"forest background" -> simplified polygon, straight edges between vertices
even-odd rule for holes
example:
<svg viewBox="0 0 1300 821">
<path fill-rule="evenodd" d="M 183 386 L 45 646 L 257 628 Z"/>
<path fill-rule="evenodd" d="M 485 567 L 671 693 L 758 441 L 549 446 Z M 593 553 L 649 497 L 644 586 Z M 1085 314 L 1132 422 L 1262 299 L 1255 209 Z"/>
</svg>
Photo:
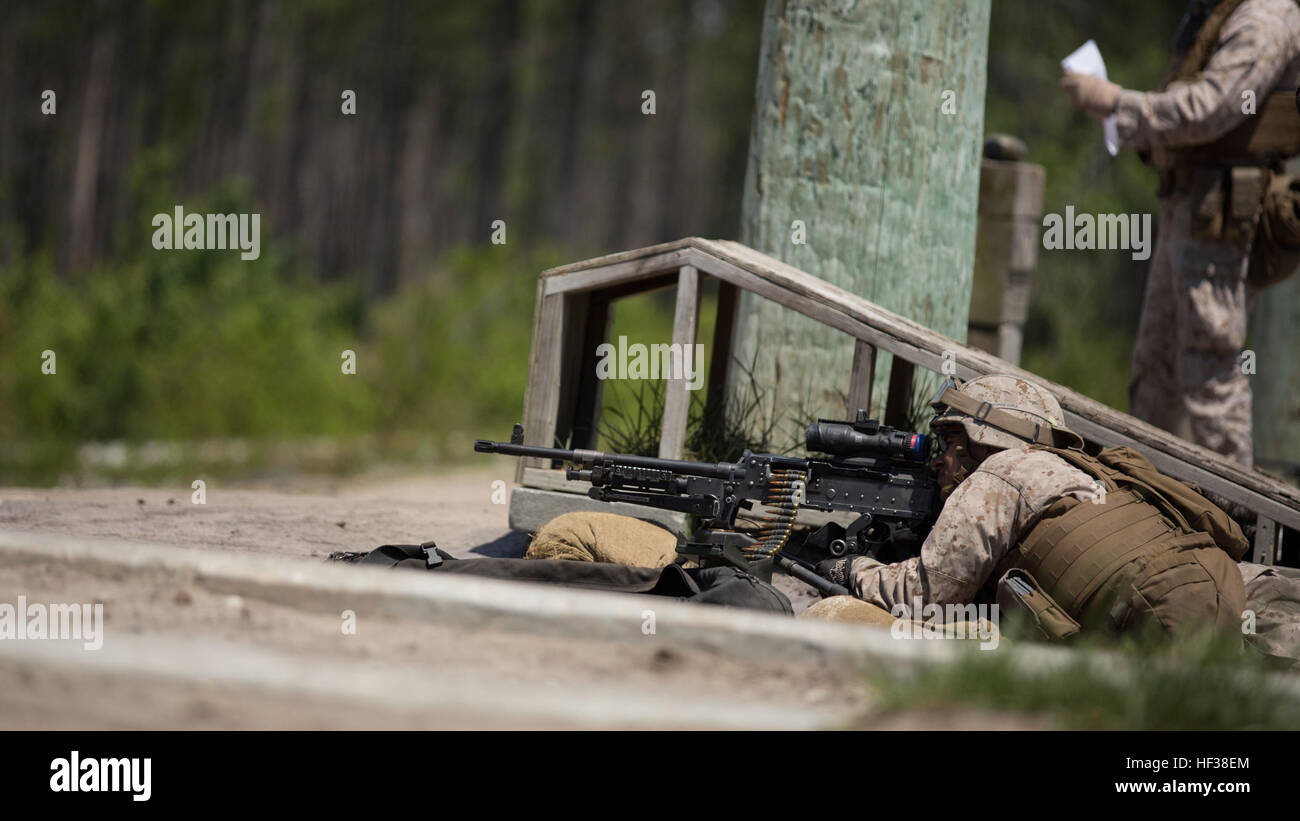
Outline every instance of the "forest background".
<svg viewBox="0 0 1300 821">
<path fill-rule="evenodd" d="M 623 4 L 589 0 L 463 0 L 408 4 L 243 0 L 221 3 L 16 1 L 0 9 L 0 480 L 45 483 L 193 475 L 193 471 L 351 470 L 378 459 L 438 463 L 468 458 L 468 438 L 504 435 L 520 416 L 537 273 L 548 266 L 688 236 L 736 238 L 761 32 L 762 0 L 661 0 Z M 1047 172 L 1046 212 L 1155 212 L 1155 175 L 1133 155 L 1107 156 L 1096 123 L 1070 109 L 1057 87 L 1060 59 L 1091 37 L 1100 44 L 1113 80 L 1133 89 L 1154 87 L 1166 62 L 1183 0 L 992 0 L 985 131 L 1016 134 Z M 1042 251 L 1025 335 L 1025 367 L 1122 410 L 1147 264 L 1122 253 Z M 248 263 L 231 251 L 156 251 L 151 218 L 179 204 L 189 213 L 261 213 L 261 256 Z M 625 299 L 617 309 L 614 334 L 666 342 L 671 336 L 671 295 Z M 626 413 L 639 398 L 621 385 L 606 400 Z M 56 91 L 56 114 L 41 113 L 43 90 Z M 341 113 L 343 90 L 356 94 L 356 115 Z M 355 352 L 356 375 L 341 373 L 343 351 Z M 495 220 L 505 221 L 506 244 L 491 244 Z M 56 352 L 56 374 L 41 372 L 46 350 Z M 646 89 L 655 91 L 655 114 L 641 113 Z"/>
</svg>

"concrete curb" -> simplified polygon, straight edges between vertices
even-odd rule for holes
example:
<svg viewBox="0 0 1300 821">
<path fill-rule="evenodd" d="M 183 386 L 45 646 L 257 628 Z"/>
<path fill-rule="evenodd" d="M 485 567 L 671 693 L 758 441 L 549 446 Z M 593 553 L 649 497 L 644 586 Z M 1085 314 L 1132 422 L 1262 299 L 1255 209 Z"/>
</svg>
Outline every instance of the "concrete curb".
<svg viewBox="0 0 1300 821">
<path fill-rule="evenodd" d="M 294 697 L 313 697 L 423 716 L 437 726 L 626 729 L 752 729 L 803 730 L 833 727 L 844 722 L 845 716 L 835 710 L 785 702 L 750 702 L 692 697 L 611 683 L 585 684 L 579 699 L 570 688 L 539 680 L 444 669 L 423 665 L 305 655 L 223 639 L 117 635 L 97 651 L 84 651 L 75 643 L 39 641 L 12 642 L 0 659 L 0 666 L 32 667 L 81 674 L 152 680 L 182 685 L 195 684 Z"/>
<path fill-rule="evenodd" d="M 331 564 L 268 555 L 226 552 L 102 538 L 69 537 L 40 532 L 0 530 L 0 558 L 12 561 L 66 562 L 118 571 L 153 567 L 193 576 L 195 584 L 216 593 L 234 594 L 336 615 L 344 610 L 413 619 L 435 624 L 630 643 L 657 641 L 699 648 L 744 660 L 782 660 L 790 663 L 861 667 L 876 663 L 893 667 L 952 659 L 961 649 L 952 641 L 895 640 L 886 630 L 789 618 L 746 610 L 688 604 L 650 597 L 586 591 L 463 576 L 449 577 L 388 569 Z"/>
<path fill-rule="evenodd" d="M 698 648 L 732 658 L 830 666 L 849 670 L 882 669 L 904 675 L 922 666 L 954 660 L 969 648 L 970 642 L 894 639 L 888 630 L 789 618 L 738 609 L 693 605 L 649 597 L 553 588 L 543 585 L 352 566 L 260 554 L 238 553 L 100 538 L 93 539 L 0 529 L 0 562 L 66 562 L 118 572 L 154 567 L 191 576 L 196 584 L 214 592 L 236 594 L 313 611 L 337 614 L 347 609 L 450 626 L 629 643 L 660 642 Z M 1038 645 L 1009 645 L 999 648 L 1018 668 L 1035 671 L 1057 670 L 1080 657 L 1069 649 Z M 1129 662 L 1111 653 L 1090 653 L 1093 670 L 1122 682 L 1134 672 Z M 1300 678 L 1276 673 L 1270 680 L 1278 688 L 1300 698 Z M 652 636 L 641 631 L 652 614 L 655 628 Z"/>
</svg>

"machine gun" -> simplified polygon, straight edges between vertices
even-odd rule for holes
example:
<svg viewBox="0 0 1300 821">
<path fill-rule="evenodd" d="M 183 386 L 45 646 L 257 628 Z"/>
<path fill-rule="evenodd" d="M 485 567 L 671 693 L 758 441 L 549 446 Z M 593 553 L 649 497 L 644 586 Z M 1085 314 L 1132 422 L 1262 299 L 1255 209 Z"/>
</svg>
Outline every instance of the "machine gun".
<svg viewBox="0 0 1300 821">
<path fill-rule="evenodd" d="M 928 466 L 931 436 L 884 427 L 859 410 L 855 421 L 819 420 L 808 425 L 806 450 L 830 456 L 825 460 L 745 452 L 736 463 L 706 463 L 576 449 L 572 450 L 524 445 L 522 425 L 515 424 L 510 443 L 476 439 L 475 451 L 546 459 L 578 465 L 566 467 L 566 479 L 591 483 L 588 496 L 599 501 L 628 503 L 685 513 L 696 519 L 692 536 L 677 548 L 680 554 L 697 557 L 705 564 L 726 563 L 768 577 L 774 564 L 828 596 L 849 592 L 813 572 L 818 560 L 854 554 L 871 555 L 888 563 L 917 553 L 941 506 L 939 487 Z M 848 528 L 834 522 L 824 525 L 797 547 L 788 543 L 799 511 L 804 508 L 858 514 Z M 736 516 L 759 505 L 765 510 L 754 516 L 761 524 L 755 534 L 736 532 Z"/>
</svg>

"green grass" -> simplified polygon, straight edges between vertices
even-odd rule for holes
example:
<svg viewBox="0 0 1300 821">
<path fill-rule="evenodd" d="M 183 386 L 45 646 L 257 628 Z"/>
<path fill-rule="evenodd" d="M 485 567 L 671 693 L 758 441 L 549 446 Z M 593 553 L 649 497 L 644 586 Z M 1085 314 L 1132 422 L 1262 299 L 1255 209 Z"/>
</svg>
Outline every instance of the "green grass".
<svg viewBox="0 0 1300 821">
<path fill-rule="evenodd" d="M 1229 641 L 1193 639 L 1176 643 L 1132 642 L 1106 646 L 1095 642 L 1077 646 L 1064 664 L 1048 669 L 1031 671 L 1012 658 L 1019 643 L 1006 642 L 995 651 L 970 650 L 953 663 L 928 667 L 910 676 L 884 670 L 873 671 L 868 678 L 881 700 L 867 721 L 896 712 L 967 708 L 1045 718 L 1057 727 L 1073 729 L 1183 730 L 1300 729 L 1300 705 L 1293 694 L 1276 686 L 1280 676 L 1267 662 Z"/>
</svg>

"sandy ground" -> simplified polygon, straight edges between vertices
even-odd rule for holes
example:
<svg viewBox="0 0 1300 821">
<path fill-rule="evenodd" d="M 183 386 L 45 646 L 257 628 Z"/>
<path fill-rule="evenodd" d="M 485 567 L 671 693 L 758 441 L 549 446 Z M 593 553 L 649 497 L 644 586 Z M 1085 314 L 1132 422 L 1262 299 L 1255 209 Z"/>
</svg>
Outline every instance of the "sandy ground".
<svg viewBox="0 0 1300 821">
<path fill-rule="evenodd" d="M 512 460 L 502 460 L 491 466 L 428 476 L 397 478 L 363 478 L 344 482 L 312 478 L 227 486 L 219 482 L 206 483 L 204 504 L 194 504 L 190 486 L 171 488 L 43 489 L 0 488 L 0 526 L 87 536 L 98 536 L 176 543 L 205 548 L 323 558 L 334 551 L 363 551 L 384 544 L 432 541 L 458 555 L 490 555 L 510 548 L 493 544 L 508 533 L 508 504 L 492 504 L 493 482 L 502 479 L 508 488 L 513 480 Z"/>
<path fill-rule="evenodd" d="M 338 617 L 210 592 L 186 578 L 162 571 L 124 575 L 59 564 L 0 561 L 0 591 L 20 591 L 30 601 L 104 601 L 108 630 L 148 640 L 182 640 L 196 646 L 244 646 L 276 654 L 275 659 L 318 659 L 320 664 L 385 664 L 430 681 L 512 683 L 525 699 L 529 692 L 624 693 L 628 699 L 676 694 L 721 705 L 742 703 L 830 710 L 848 723 L 859 721 L 871 700 L 860 676 L 775 663 L 746 663 L 648 640 L 644 646 L 463 630 L 379 617 L 359 621 L 357 635 L 343 635 Z M 205 504 L 193 504 L 190 488 L 38 489 L 0 488 L 0 527 L 74 535 L 152 541 L 218 550 L 272 553 L 321 561 L 333 551 L 363 551 L 384 543 L 413 543 L 431 539 L 458 556 L 520 555 L 525 538 L 507 530 L 507 504 L 492 504 L 494 480 L 512 482 L 512 461 L 501 460 L 485 467 L 420 477 L 365 477 L 349 481 L 309 480 L 241 485 L 207 484 Z M 225 728 L 573 726 L 563 718 L 499 719 L 432 707 L 395 706 L 261 692 L 255 699 L 239 686 L 163 680 L 54 668 L 0 653 L 0 728 Z M 785 578 L 781 583 L 803 607 L 813 598 L 800 583 Z"/>
<path fill-rule="evenodd" d="M 488 630 L 466 631 L 415 621 L 359 614 L 356 634 L 343 634 L 338 616 L 207 591 L 193 580 L 163 569 L 129 575 L 69 566 L 23 562 L 0 565 L 0 590 L 20 590 L 28 601 L 103 601 L 106 634 L 170 639 L 190 645 L 251 646 L 322 664 L 354 663 L 403 666 L 425 681 L 487 681 L 516 688 L 521 701 L 546 690 L 583 694 L 597 688 L 614 688 L 629 695 L 677 693 L 721 703 L 738 700 L 828 707 L 854 717 L 866 707 L 866 691 L 856 676 L 773 663 L 745 663 L 692 649 L 667 646 L 648 636 L 644 645 L 607 643 L 564 637 L 524 636 Z M 519 726 L 518 722 L 493 721 L 491 716 L 466 717 L 440 710 L 402 709 L 402 689 L 392 691 L 393 710 L 367 703 L 364 707 L 313 697 L 287 697 L 274 693 L 251 699 L 237 688 L 142 681 L 102 675 L 73 674 L 14 663 L 0 654 L 0 729 L 149 728 L 246 728 Z M 564 721 L 529 720 L 524 726 L 566 726 Z"/>
</svg>

